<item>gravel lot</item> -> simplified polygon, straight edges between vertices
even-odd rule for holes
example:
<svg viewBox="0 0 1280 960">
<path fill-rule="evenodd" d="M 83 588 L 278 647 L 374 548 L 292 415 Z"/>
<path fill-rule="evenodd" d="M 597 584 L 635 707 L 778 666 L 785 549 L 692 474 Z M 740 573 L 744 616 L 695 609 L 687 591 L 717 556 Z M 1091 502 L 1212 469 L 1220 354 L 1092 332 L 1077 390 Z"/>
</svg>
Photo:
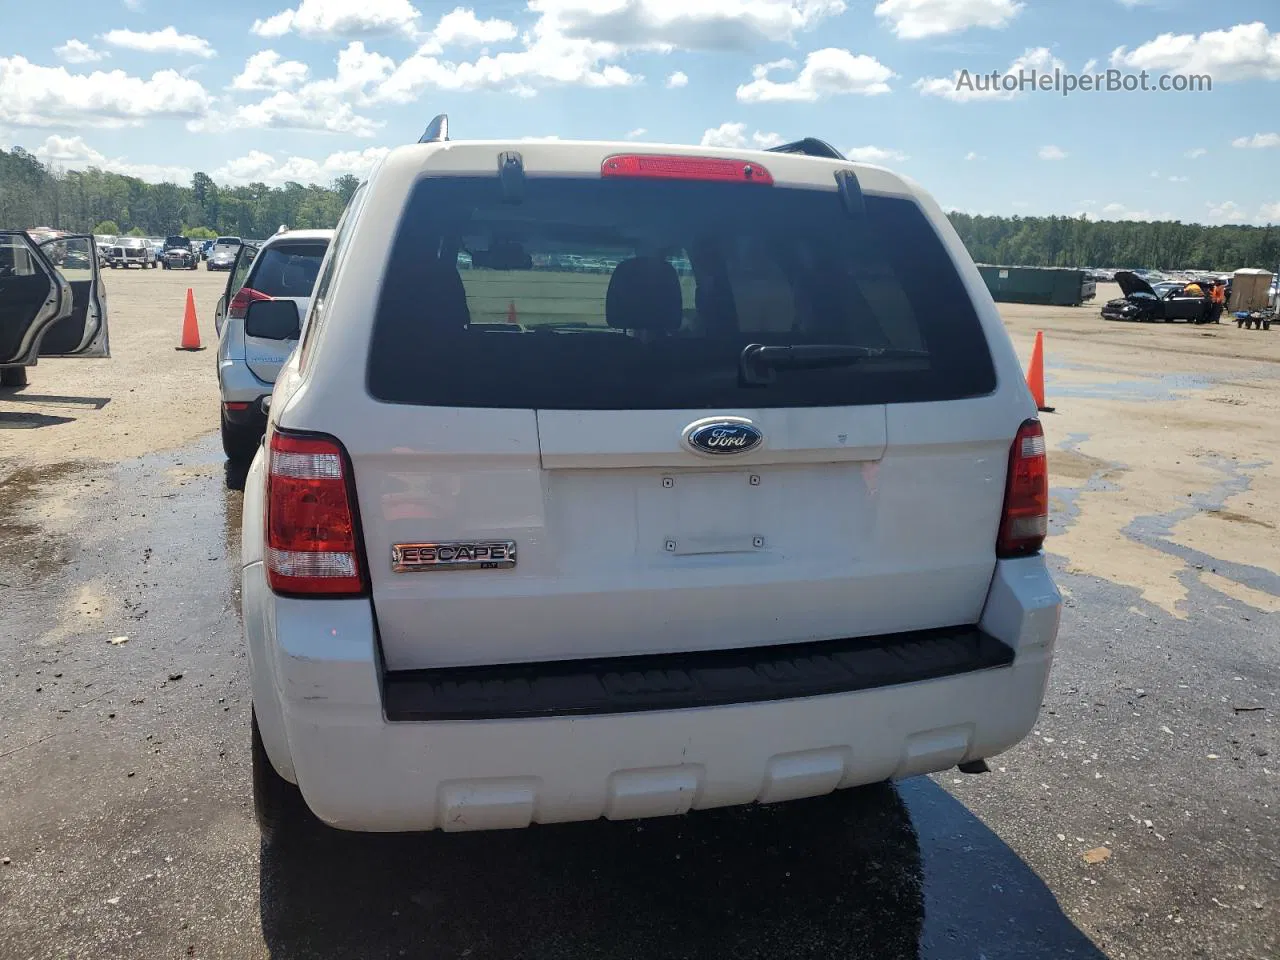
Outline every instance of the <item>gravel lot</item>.
<svg viewBox="0 0 1280 960">
<path fill-rule="evenodd" d="M 226 275 L 200 272 L 108 272 L 113 359 L 43 362 L 25 390 L 0 392 L 0 580 L 5 612 L 0 634 L 0 957 L 452 958 L 881 957 L 966 958 L 1277 958 L 1280 954 L 1280 834 L 1274 829 L 1280 772 L 1280 543 L 1275 534 L 1280 501 L 1280 335 L 1220 326 L 1106 324 L 1096 309 L 1004 305 L 1002 312 L 1025 361 L 1037 328 L 1046 334 L 1054 518 L 1049 546 L 1067 601 L 1057 663 L 1037 732 L 978 777 L 952 773 L 785 806 L 698 814 L 679 820 L 541 827 L 514 834 L 369 837 L 322 832 L 292 861 L 260 848 L 249 805 L 246 667 L 238 628 L 239 477 L 225 470 L 218 445 L 212 310 Z M 207 351 L 176 353 L 187 286 L 194 288 Z"/>
</svg>

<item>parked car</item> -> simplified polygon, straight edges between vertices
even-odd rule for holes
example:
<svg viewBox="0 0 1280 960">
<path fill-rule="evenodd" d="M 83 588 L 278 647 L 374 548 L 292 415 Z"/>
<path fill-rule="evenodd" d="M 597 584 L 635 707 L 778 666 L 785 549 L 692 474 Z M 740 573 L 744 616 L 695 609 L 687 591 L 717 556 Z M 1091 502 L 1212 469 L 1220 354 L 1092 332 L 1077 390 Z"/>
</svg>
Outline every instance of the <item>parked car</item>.
<svg viewBox="0 0 1280 960">
<path fill-rule="evenodd" d="M 206 265 L 206 270 L 231 270 L 244 241 L 240 237 L 218 237 L 210 250 Z"/>
<path fill-rule="evenodd" d="M 21 387 L 27 384 L 27 367 L 34 366 L 40 357 L 109 357 L 106 289 L 101 285 L 97 249 L 92 235 L 63 235 L 40 244 L 26 232 L 0 232 L 0 387 Z"/>
<path fill-rule="evenodd" d="M 158 263 L 154 249 L 149 242 L 141 238 L 121 238 L 110 249 L 108 264 L 113 269 L 137 266 L 143 269 L 157 267 Z"/>
<path fill-rule="evenodd" d="M 179 234 L 165 238 L 164 247 L 163 265 L 164 269 L 198 269 L 199 261 L 190 241 Z"/>
<path fill-rule="evenodd" d="M 224 451 L 232 462 L 248 463 L 259 446 L 266 423 L 261 401 L 271 393 L 278 370 L 296 343 L 297 336 L 261 336 L 259 331 L 245 328 L 246 308 L 253 302 L 276 299 L 294 303 L 298 318 L 306 316 L 317 274 L 334 232 L 330 230 L 298 230 L 278 233 L 259 246 L 243 244 L 223 294 L 215 308 L 214 321 L 219 338 L 218 375 L 221 400 L 220 426 Z"/>
<path fill-rule="evenodd" d="M 214 243 L 214 240 L 205 240 L 200 246 L 200 256 L 202 260 L 207 260 L 210 252 Z"/>
<path fill-rule="evenodd" d="M 1120 287 L 1125 296 L 1109 300 L 1101 309 L 1102 319 L 1145 322 L 1154 321 L 1171 322 L 1176 319 L 1199 324 L 1211 315 L 1211 301 L 1203 294 L 1187 291 L 1189 284 L 1182 281 L 1161 281 L 1149 282 L 1133 271 L 1120 271 L 1115 274 L 1115 281 Z"/>
<path fill-rule="evenodd" d="M 481 830 L 600 818 L 629 819 L 737 804 L 771 803 L 981 762 L 1019 742 L 1037 721 L 1062 605 L 1042 552 L 1048 506 L 1045 441 L 1016 353 L 975 266 L 936 202 L 911 181 L 810 140 L 766 151 L 569 141 L 440 144 L 442 120 L 423 144 L 395 148 L 351 198 L 322 266 L 300 342 L 276 377 L 264 443 L 244 479 L 242 618 L 250 655 L 254 805 L 268 844 L 285 851 L 308 815 L 347 830 Z M 299 328 L 295 303 L 271 298 L 247 303 L 245 329 L 287 342 Z M 595 277 L 533 260 L 563 251 L 618 266 Z M 692 264 L 683 281 L 668 257 Z"/>
</svg>

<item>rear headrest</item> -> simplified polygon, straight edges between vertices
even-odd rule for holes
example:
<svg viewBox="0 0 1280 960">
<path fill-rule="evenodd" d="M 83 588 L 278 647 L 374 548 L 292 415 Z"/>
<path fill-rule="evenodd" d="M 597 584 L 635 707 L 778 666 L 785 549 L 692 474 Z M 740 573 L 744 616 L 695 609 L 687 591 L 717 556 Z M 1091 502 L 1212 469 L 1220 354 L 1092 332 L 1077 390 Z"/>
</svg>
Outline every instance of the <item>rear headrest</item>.
<svg viewBox="0 0 1280 960">
<path fill-rule="evenodd" d="M 618 264 L 611 277 L 606 294 L 605 313 L 608 326 L 614 328 L 669 333 L 679 329 L 682 321 L 682 297 L 679 277 L 675 268 L 668 261 L 655 257 L 635 257 Z"/>
</svg>

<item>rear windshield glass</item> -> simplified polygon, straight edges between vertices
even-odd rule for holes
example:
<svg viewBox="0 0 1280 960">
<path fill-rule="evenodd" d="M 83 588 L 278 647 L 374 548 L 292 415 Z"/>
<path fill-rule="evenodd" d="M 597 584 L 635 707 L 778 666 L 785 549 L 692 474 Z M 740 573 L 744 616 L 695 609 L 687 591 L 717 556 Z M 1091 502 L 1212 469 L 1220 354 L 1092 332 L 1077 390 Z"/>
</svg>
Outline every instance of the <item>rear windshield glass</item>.
<svg viewBox="0 0 1280 960">
<path fill-rule="evenodd" d="M 238 246 L 242 245 L 241 239 L 237 237 L 218 237 L 215 242 L 215 246 Z"/>
<path fill-rule="evenodd" d="M 327 245 L 322 241 L 305 243 L 275 244 L 266 248 L 259 253 L 254 264 L 253 273 L 245 285 L 271 297 L 310 297 Z"/>
<path fill-rule="evenodd" d="M 400 223 L 382 285 L 368 364 L 368 390 L 376 399 L 410 404 L 549 409 L 651 409 L 816 406 L 943 400 L 992 392 L 995 373 L 979 322 L 956 269 L 923 212 L 910 200 L 867 196 L 865 217 L 847 215 L 836 191 L 718 183 L 612 179 L 528 178 L 520 203 L 504 203 L 497 178 L 424 179 L 416 186 Z M 768 385 L 744 382 L 739 357 L 750 344 L 885 348 L 899 352 L 850 365 L 777 369 Z"/>
</svg>

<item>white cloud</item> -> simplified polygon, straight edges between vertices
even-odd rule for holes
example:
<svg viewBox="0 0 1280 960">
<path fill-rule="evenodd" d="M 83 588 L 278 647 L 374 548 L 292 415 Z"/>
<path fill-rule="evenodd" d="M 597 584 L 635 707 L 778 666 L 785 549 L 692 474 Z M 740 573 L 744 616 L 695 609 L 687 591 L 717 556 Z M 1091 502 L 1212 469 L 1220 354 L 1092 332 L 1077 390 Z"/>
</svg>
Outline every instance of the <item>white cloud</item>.
<svg viewBox="0 0 1280 960">
<path fill-rule="evenodd" d="M 688 83 L 688 78 L 686 74 L 681 71 L 675 71 L 668 76 L 666 80 L 666 86 L 671 89 L 684 88 Z"/>
<path fill-rule="evenodd" d="M 122 0 L 124 6 L 132 12 L 140 12 L 143 8 L 143 0 Z"/>
<path fill-rule="evenodd" d="M 72 64 L 80 64 L 100 61 L 107 55 L 94 49 L 89 45 L 77 39 L 71 39 L 58 47 L 54 48 L 54 53 L 65 62 Z"/>
<path fill-rule="evenodd" d="M 1080 74 L 1092 74 L 1099 63 L 1096 58 L 1089 58 L 1080 69 Z"/>
<path fill-rule="evenodd" d="M 992 90 L 988 74 L 986 85 L 982 75 L 973 75 L 957 70 L 949 77 L 923 77 L 914 82 L 913 87 L 926 96 L 939 96 L 955 102 L 964 102 L 986 100 L 1009 100 L 1021 95 L 1019 90 L 1008 91 L 999 86 Z M 1066 65 L 1045 47 L 1026 49 L 1021 56 L 1015 59 L 1003 73 L 1006 76 L 1020 76 L 1022 72 L 1034 70 L 1039 74 L 1052 73 L 1055 68 L 1066 72 Z"/>
<path fill-rule="evenodd" d="M 976 152 L 970 151 L 965 155 L 964 160 L 967 161 L 973 161 L 977 160 L 982 159 Z"/>
<path fill-rule="evenodd" d="M 636 139 L 643 136 L 647 133 L 647 128 L 639 127 L 630 131 L 625 134 L 625 139 Z"/>
<path fill-rule="evenodd" d="M 1121 5 L 1128 8 L 1132 8 L 1147 5 L 1152 1 L 1150 0 L 1117 0 Z"/>
<path fill-rule="evenodd" d="M 1069 155 L 1059 147 L 1051 144 L 1040 148 L 1038 152 L 1038 157 L 1043 160 L 1063 160 Z"/>
<path fill-rule="evenodd" d="M 9 58 L 0 57 L 0 121 L 17 126 L 44 127 L 79 126 L 106 127 L 137 126 L 143 119 L 154 116 L 199 117 L 208 113 L 211 98 L 200 83 L 171 70 L 157 72 L 149 79 L 128 75 L 123 70 L 98 71 L 88 74 L 71 74 L 63 67 L 47 67 L 33 64 L 19 55 Z"/>
<path fill-rule="evenodd" d="M 540 85 L 567 85 L 601 88 L 633 85 L 644 79 L 611 62 L 622 56 L 623 50 L 614 44 L 566 36 L 548 26 L 544 18 L 522 37 L 525 49 L 482 56 L 471 62 L 452 62 L 436 56 L 428 45 L 400 63 L 371 96 L 378 102 L 405 103 L 415 101 L 428 89 L 448 91 L 490 90 L 512 92 L 522 96 L 533 96 Z"/>
<path fill-rule="evenodd" d="M 746 50 L 765 42 L 790 42 L 797 32 L 810 29 L 823 20 L 841 14 L 847 8 L 843 0 L 670 0 L 528 0 L 529 11 L 540 14 L 545 25 L 569 37 L 589 39 L 629 47 L 710 50 Z"/>
<path fill-rule="evenodd" d="M 157 31 L 149 32 L 138 32 L 126 29 L 111 30 L 100 38 L 110 46 L 149 53 L 165 53 L 195 56 L 208 59 L 214 57 L 216 53 L 208 41 L 195 35 L 178 33 L 174 27 L 170 26 Z"/>
<path fill-rule="evenodd" d="M 1121 45 L 1112 52 L 1110 59 L 1114 67 L 1142 70 L 1198 74 L 1209 74 L 1215 82 L 1251 79 L 1280 80 L 1280 33 L 1272 34 L 1261 21 L 1199 34 L 1162 34 L 1130 51 Z"/>
<path fill-rule="evenodd" d="M 1280 220 L 1280 201 L 1274 203 L 1262 205 L 1259 212 L 1259 220 L 1264 223 L 1272 223 Z"/>
<path fill-rule="evenodd" d="M 296 8 L 289 8 L 263 20 L 256 20 L 250 30 L 261 37 L 278 37 L 293 32 L 307 38 L 347 39 L 394 33 L 412 34 L 420 12 L 407 0 L 302 0 Z"/>
<path fill-rule="evenodd" d="M 856 162 L 883 165 L 893 162 L 901 162 L 909 159 L 906 154 L 899 150 L 869 145 L 848 148 L 845 152 L 847 158 Z"/>
<path fill-rule="evenodd" d="M 1101 208 L 1100 215 L 1095 217 L 1092 213 L 1086 214 L 1090 219 L 1117 220 L 1136 222 L 1167 221 L 1176 219 L 1173 213 L 1167 212 L 1156 213 L 1148 210 L 1136 210 L 1119 203 L 1109 203 Z"/>
<path fill-rule="evenodd" d="M 291 88 L 305 81 L 309 74 L 309 67 L 303 62 L 282 60 L 278 53 L 268 49 L 256 53 L 249 57 L 241 74 L 233 79 L 231 89 L 246 91 L 273 91 Z"/>
<path fill-rule="evenodd" d="M 391 76 L 397 64 L 391 58 L 367 50 L 361 41 L 353 41 L 338 53 L 335 76 L 306 83 L 294 89 L 278 89 L 259 102 L 239 106 L 226 115 L 215 116 L 188 126 L 193 130 L 214 132 L 229 129 L 279 129 L 353 134 L 359 136 L 370 136 L 383 125 L 357 111 L 373 103 L 372 91 Z"/>
<path fill-rule="evenodd" d="M 333 153 L 319 161 L 297 156 L 281 159 L 259 150 L 252 150 L 247 154 L 229 161 L 211 173 L 214 180 L 221 183 L 241 183 L 260 182 L 277 186 L 290 181 L 306 184 L 327 184 L 339 176 L 350 174 L 362 177 L 368 174 L 375 164 L 390 152 L 387 147 L 371 147 L 361 151 L 346 151 Z"/>
<path fill-rule="evenodd" d="M 962 31 L 972 27 L 1000 28 L 1006 26 L 1023 8 L 1025 4 L 1011 0 L 881 0 L 874 9 L 875 15 L 887 21 L 897 36 L 903 39 L 914 39 Z"/>
<path fill-rule="evenodd" d="M 1169 182 L 1178 183 L 1182 183 L 1189 182 L 1189 178 L 1185 176 L 1171 175 L 1167 178 Z"/>
<path fill-rule="evenodd" d="M 1280 133 L 1271 132 L 1255 134 L 1251 137 L 1242 137 L 1232 140 L 1232 146 L 1236 148 L 1253 149 L 1260 149 L 1280 147 Z"/>
<path fill-rule="evenodd" d="M 1190 159 L 1197 159 L 1207 154 L 1207 148 L 1198 147 L 1187 151 L 1184 156 Z"/>
<path fill-rule="evenodd" d="M 1244 209 L 1233 201 L 1227 200 L 1220 203 L 1206 202 L 1208 210 L 1207 219 L 1216 221 L 1241 222 L 1247 219 Z"/>
<path fill-rule="evenodd" d="M 796 70 L 796 64 L 788 59 L 759 65 L 753 68 L 753 80 L 737 88 L 736 97 L 741 102 L 814 101 L 833 95 L 850 94 L 873 95 L 890 92 L 888 80 L 895 76 L 893 71 L 873 57 L 866 55 L 855 55 L 845 49 L 827 48 L 808 53 L 803 66 L 792 80 L 780 82 L 769 79 L 769 74 L 776 70 Z"/>
<path fill-rule="evenodd" d="M 441 17 L 422 48 L 422 52 L 439 53 L 451 46 L 470 47 L 515 40 L 517 32 L 513 23 L 500 19 L 480 20 L 471 9 L 459 7 Z"/>
<path fill-rule="evenodd" d="M 778 133 L 756 131 L 748 137 L 746 133 L 746 124 L 742 123 L 726 122 L 715 128 L 710 128 L 705 131 L 700 141 L 701 146 L 722 147 L 732 149 L 765 149 L 782 144 L 784 140 Z"/>
<path fill-rule="evenodd" d="M 39 158 L 67 169 L 80 170 L 92 167 L 153 182 L 187 183 L 191 178 L 194 172 L 188 167 L 130 163 L 123 159 L 110 159 L 89 145 L 79 136 L 64 137 L 52 134 L 32 152 Z"/>
</svg>

